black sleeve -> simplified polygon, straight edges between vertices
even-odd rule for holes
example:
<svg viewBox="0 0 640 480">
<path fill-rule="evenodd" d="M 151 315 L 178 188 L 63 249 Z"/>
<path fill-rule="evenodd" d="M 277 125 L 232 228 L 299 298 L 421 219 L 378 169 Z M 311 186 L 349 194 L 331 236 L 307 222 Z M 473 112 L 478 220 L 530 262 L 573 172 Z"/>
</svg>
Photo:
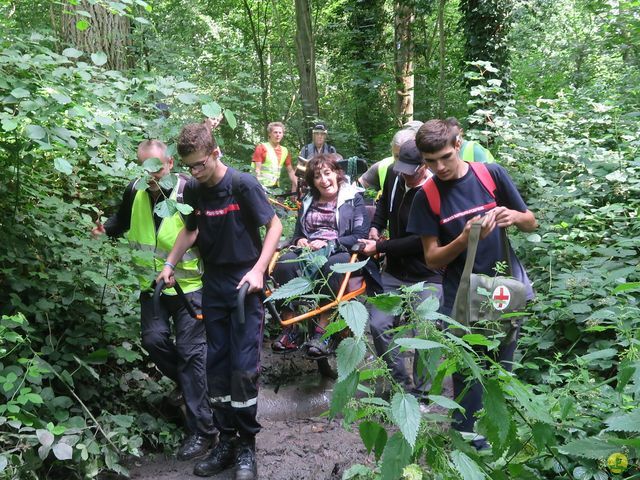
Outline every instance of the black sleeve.
<svg viewBox="0 0 640 480">
<path fill-rule="evenodd" d="M 123 194 L 121 202 L 117 212 L 114 214 L 105 222 L 104 227 L 107 235 L 113 238 L 120 237 L 130 229 L 131 215 L 133 200 L 135 196 L 134 185 L 136 181 L 132 181 L 126 188 Z"/>
<path fill-rule="evenodd" d="M 423 250 L 421 239 L 419 235 L 411 235 L 397 239 L 381 240 L 376 243 L 376 250 L 380 253 L 388 253 L 394 256 L 411 256 L 422 252 Z"/>
<path fill-rule="evenodd" d="M 386 228 L 388 220 L 389 205 L 392 195 L 392 190 L 395 185 L 396 176 L 389 171 L 386 176 L 381 195 L 377 202 L 375 214 L 372 223 L 372 227 L 375 227 L 380 233 Z M 377 179 L 378 174 L 376 169 L 375 174 Z"/>
<path fill-rule="evenodd" d="M 191 206 L 194 210 L 189 214 L 183 216 L 185 221 L 185 226 L 188 231 L 196 230 L 197 226 L 197 218 L 195 214 L 195 209 L 197 208 L 200 185 L 194 178 L 189 178 L 186 183 L 183 192 L 183 202 Z"/>
<path fill-rule="evenodd" d="M 241 199 L 235 199 L 242 202 L 241 209 L 246 208 L 251 222 L 256 226 L 262 226 L 268 224 L 274 216 L 275 212 L 269 201 L 264 189 L 254 176 L 249 174 L 244 173 L 240 175 L 239 192 Z"/>
</svg>

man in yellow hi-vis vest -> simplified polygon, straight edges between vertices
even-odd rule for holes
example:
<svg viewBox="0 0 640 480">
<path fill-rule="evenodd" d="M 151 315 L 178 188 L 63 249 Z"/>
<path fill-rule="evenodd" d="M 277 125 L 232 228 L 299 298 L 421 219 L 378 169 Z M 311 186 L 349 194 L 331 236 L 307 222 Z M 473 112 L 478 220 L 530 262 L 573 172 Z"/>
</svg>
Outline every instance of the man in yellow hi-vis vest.
<svg viewBox="0 0 640 480">
<path fill-rule="evenodd" d="M 173 160 L 167 153 L 167 146 L 159 140 L 147 140 L 138 145 L 137 156 L 140 163 L 152 158 L 160 159 L 163 167 L 151 174 L 146 186 L 137 178 L 126 187 L 119 210 L 103 224 L 98 223 L 92 230 L 93 237 L 105 234 L 111 237 L 118 237 L 126 234 L 131 246 L 141 253 L 135 257 L 136 274 L 140 282 L 141 327 L 142 343 L 152 360 L 163 374 L 176 382 L 181 389 L 186 409 L 187 436 L 177 453 L 178 460 L 190 460 L 206 453 L 218 433 L 214 425 L 207 393 L 206 370 L 206 358 L 207 346 L 203 321 L 192 318 L 174 289 L 165 289 L 161 295 L 159 312 L 154 312 L 151 284 L 158 272 L 162 270 L 165 257 L 171 250 L 179 233 L 185 226 L 180 212 L 164 219 L 154 213 L 154 206 L 167 197 L 181 202 L 182 192 L 187 179 L 186 175 L 178 175 L 177 184 L 171 189 L 162 188 L 159 181 L 171 172 Z M 197 313 L 201 312 L 202 287 L 200 258 L 196 249 L 187 252 L 176 266 L 176 275 L 187 299 Z M 175 327 L 175 342 L 171 339 L 171 317 Z"/>
<path fill-rule="evenodd" d="M 294 192 L 297 188 L 297 180 L 288 149 L 280 144 L 285 132 L 285 126 L 280 122 L 272 122 L 267 126 L 268 137 L 269 141 L 257 145 L 252 158 L 255 171 L 255 176 L 265 189 L 270 189 L 279 186 L 280 174 L 285 167 L 291 183 L 291 191 Z"/>
</svg>

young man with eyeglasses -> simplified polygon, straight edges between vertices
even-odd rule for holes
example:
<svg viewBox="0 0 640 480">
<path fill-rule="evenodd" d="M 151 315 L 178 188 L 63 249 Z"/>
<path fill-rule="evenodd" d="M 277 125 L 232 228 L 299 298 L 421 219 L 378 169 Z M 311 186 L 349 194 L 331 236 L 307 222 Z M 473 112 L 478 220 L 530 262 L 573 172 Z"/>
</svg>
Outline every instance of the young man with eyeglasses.
<svg viewBox="0 0 640 480">
<path fill-rule="evenodd" d="M 179 233 L 184 228 L 184 222 L 179 212 L 168 218 L 161 218 L 154 211 L 155 205 L 166 198 L 173 198 L 180 202 L 187 179 L 187 175 L 178 175 L 177 185 L 172 189 L 162 188 L 159 182 L 172 171 L 173 160 L 167 153 L 167 146 L 159 140 L 146 140 L 138 146 L 137 155 L 140 165 L 148 159 L 156 158 L 161 161 L 162 167 L 150 175 L 145 189 L 140 179 L 133 180 L 126 188 L 118 211 L 103 224 L 98 223 L 91 232 L 95 238 L 103 234 L 113 238 L 126 234 L 131 246 L 141 253 L 134 256 L 140 284 L 141 328 L 142 344 L 151 359 L 165 376 L 177 383 L 182 393 L 186 410 L 186 424 L 188 435 L 176 454 L 179 460 L 189 460 L 205 454 L 218 433 L 214 425 L 206 387 L 206 342 L 203 322 L 192 318 L 174 289 L 165 290 L 160 299 L 160 312 L 154 312 L 152 283 Z M 180 273 L 180 284 L 187 299 L 199 314 L 201 306 L 202 288 L 200 259 L 196 251 L 190 250 L 176 262 Z M 170 319 L 175 323 L 175 344 L 172 338 Z M 153 252 L 152 258 L 147 252 Z"/>
<path fill-rule="evenodd" d="M 171 285 L 174 279 L 174 264 L 186 250 L 196 244 L 202 255 L 204 266 L 203 312 L 208 344 L 207 380 L 216 424 L 221 433 L 219 442 L 208 457 L 195 465 L 194 474 L 200 476 L 211 476 L 235 465 L 235 479 L 240 480 L 256 479 L 255 437 L 261 427 L 256 418 L 260 353 L 263 337 L 264 308 L 260 294 L 263 288 L 265 274 L 282 232 L 282 226 L 258 181 L 252 175 L 240 173 L 222 163 L 219 158 L 216 143 L 208 129 L 200 124 L 191 124 L 184 127 L 178 139 L 178 151 L 184 165 L 191 169 L 193 177 L 184 190 L 184 201 L 195 209 L 186 219 L 186 227 L 178 237 L 159 277 Z M 244 318 L 240 318 L 237 306 L 239 288 L 247 282 L 250 286 L 245 301 Z M 267 227 L 263 243 L 260 238 L 259 228 Z"/>
</svg>

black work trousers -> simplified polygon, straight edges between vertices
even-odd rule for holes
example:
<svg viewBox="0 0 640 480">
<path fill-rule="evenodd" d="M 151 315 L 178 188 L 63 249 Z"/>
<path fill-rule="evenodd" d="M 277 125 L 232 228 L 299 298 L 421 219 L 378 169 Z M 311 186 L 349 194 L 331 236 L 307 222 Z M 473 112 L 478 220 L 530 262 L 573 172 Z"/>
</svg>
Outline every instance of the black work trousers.
<svg viewBox="0 0 640 480">
<path fill-rule="evenodd" d="M 162 294 L 160 298 L 160 311 L 154 315 L 153 294 L 143 291 L 140 296 L 141 316 L 142 344 L 151 359 L 163 374 L 177 383 L 181 388 L 185 403 L 187 428 L 190 433 L 198 433 L 205 436 L 211 436 L 217 433 L 214 424 L 207 394 L 206 369 L 207 348 L 203 321 L 191 318 L 179 296 Z M 202 290 L 184 294 L 198 314 L 201 310 Z M 172 338 L 170 319 L 173 319 L 175 330 L 175 344 Z"/>
<path fill-rule="evenodd" d="M 245 318 L 241 321 L 237 307 L 238 297 L 237 284 L 250 268 L 227 268 L 223 269 L 210 269 L 204 274 L 203 311 L 208 345 L 207 374 L 209 391 L 216 424 L 222 436 L 227 438 L 239 435 L 244 442 L 251 442 L 261 428 L 257 418 L 258 381 L 260 369 L 260 353 L 263 339 L 264 309 L 262 300 L 258 294 L 248 294 L 245 299 Z"/>
</svg>

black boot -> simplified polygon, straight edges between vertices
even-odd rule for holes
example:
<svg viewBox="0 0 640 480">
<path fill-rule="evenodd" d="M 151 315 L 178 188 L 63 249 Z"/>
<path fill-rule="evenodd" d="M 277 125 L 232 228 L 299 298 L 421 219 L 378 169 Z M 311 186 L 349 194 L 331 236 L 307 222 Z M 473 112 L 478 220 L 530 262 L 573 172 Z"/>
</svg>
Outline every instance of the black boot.
<svg viewBox="0 0 640 480">
<path fill-rule="evenodd" d="M 238 453 L 235 464 L 235 480 L 253 480 L 257 478 L 257 468 L 255 452 L 255 440 L 241 443 L 238 449 Z"/>
<path fill-rule="evenodd" d="M 212 443 L 212 439 L 196 433 L 188 436 L 182 444 L 177 453 L 177 459 L 181 461 L 190 460 L 204 455 L 208 450 Z"/>
<path fill-rule="evenodd" d="M 234 461 L 236 457 L 235 439 L 231 438 L 221 437 L 219 443 L 214 447 L 209 456 L 196 464 L 193 471 L 194 475 L 205 477 L 208 476 L 212 476 L 234 465 Z"/>
</svg>

